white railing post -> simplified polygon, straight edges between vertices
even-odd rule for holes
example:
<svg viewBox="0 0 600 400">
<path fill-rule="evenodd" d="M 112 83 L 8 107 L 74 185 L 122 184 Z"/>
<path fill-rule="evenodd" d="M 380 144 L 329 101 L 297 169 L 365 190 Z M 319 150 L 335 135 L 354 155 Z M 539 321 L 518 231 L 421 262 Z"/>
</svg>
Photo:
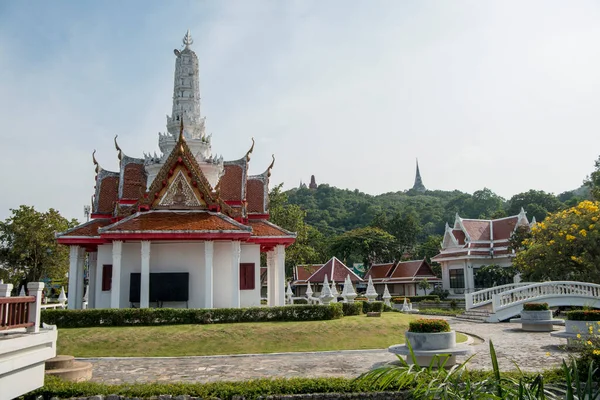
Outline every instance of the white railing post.
<svg viewBox="0 0 600 400">
<path fill-rule="evenodd" d="M 466 310 L 473 308 L 473 293 L 469 293 L 465 294 L 465 306 Z"/>
<path fill-rule="evenodd" d="M 11 284 L 0 284 L 0 297 L 11 297 L 11 293 L 13 288 L 13 285 Z"/>
<path fill-rule="evenodd" d="M 34 326 L 26 328 L 28 332 L 35 333 L 39 332 L 40 321 L 41 317 L 41 308 L 42 292 L 44 288 L 44 282 L 31 282 L 27 284 L 27 288 L 30 296 L 34 296 L 36 299 L 34 303 L 30 303 L 29 316 L 29 322 L 33 322 Z"/>
<path fill-rule="evenodd" d="M 493 313 L 496 313 L 500 306 L 500 295 L 496 294 L 493 294 L 492 297 L 492 309 Z"/>
</svg>

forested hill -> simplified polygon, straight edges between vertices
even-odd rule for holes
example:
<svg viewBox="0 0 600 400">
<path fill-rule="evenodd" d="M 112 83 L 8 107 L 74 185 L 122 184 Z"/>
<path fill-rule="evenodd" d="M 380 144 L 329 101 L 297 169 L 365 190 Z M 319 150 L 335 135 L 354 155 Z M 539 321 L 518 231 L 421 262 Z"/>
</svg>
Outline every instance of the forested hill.
<svg viewBox="0 0 600 400">
<path fill-rule="evenodd" d="M 471 194 L 456 191 L 428 191 L 421 193 L 411 190 L 403 192 L 387 193 L 375 196 L 366 194 L 356 190 L 352 191 L 321 184 L 315 189 L 310 189 L 304 186 L 286 191 L 290 203 L 297 205 L 306 212 L 305 222 L 314 227 L 326 236 L 334 236 L 353 229 L 372 225 L 381 226 L 395 217 L 409 218 L 415 221 L 419 229 L 419 239 L 424 240 L 428 235 L 443 234 L 445 223 L 453 224 L 457 212 L 462 218 L 498 218 L 517 214 L 522 206 L 526 210 L 529 219 L 535 216 L 538 221 L 543 220 L 546 214 L 575 203 L 589 194 L 584 190 L 580 189 L 563 193 L 557 196 L 552 194 L 533 190 L 518 194 L 507 200 L 484 188 Z"/>
</svg>

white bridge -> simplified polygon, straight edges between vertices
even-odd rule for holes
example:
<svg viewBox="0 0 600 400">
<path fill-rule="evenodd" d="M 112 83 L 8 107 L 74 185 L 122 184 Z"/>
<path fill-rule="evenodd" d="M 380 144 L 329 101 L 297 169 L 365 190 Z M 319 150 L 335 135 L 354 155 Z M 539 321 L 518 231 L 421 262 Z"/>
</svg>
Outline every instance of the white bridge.
<svg viewBox="0 0 600 400">
<path fill-rule="evenodd" d="M 594 308 L 600 308 L 600 285 L 591 283 L 568 281 L 549 281 L 535 283 L 525 282 L 503 285 L 471 293 L 465 294 L 466 311 L 477 310 L 490 312 L 486 322 L 497 322 L 505 320 L 520 314 L 524 303 L 537 302 L 546 302 L 550 307 L 559 306 L 588 306 Z"/>
</svg>

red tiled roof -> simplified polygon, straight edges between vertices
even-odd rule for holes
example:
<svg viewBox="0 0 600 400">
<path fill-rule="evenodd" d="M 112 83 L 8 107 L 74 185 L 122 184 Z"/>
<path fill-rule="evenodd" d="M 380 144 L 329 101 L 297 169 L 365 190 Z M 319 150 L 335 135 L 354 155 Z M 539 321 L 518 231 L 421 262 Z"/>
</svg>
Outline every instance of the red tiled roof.
<svg viewBox="0 0 600 400">
<path fill-rule="evenodd" d="M 109 233 L 123 232 L 160 231 L 175 231 L 179 232 L 200 231 L 246 231 L 239 225 L 229 221 L 219 215 L 206 212 L 148 212 L 139 214 L 133 217 L 127 218 L 104 232 Z"/>
<path fill-rule="evenodd" d="M 468 247 L 471 248 L 489 248 L 490 246 L 489 242 L 487 243 L 470 243 Z"/>
<path fill-rule="evenodd" d="M 496 240 L 505 239 L 509 239 L 513 232 L 518 221 L 518 216 L 511 217 L 493 221 L 493 239 Z"/>
<path fill-rule="evenodd" d="M 462 245 L 465 244 L 465 235 L 463 231 L 459 229 L 454 229 L 452 232 L 456 239 L 457 239 L 458 243 Z"/>
<path fill-rule="evenodd" d="M 97 202 L 98 206 L 96 212 L 100 214 L 113 214 L 115 202 L 118 200 L 118 193 L 119 177 L 115 176 L 107 176 L 97 183 L 100 187 L 99 189 Z"/>
<path fill-rule="evenodd" d="M 445 253 L 443 252 L 433 257 L 432 260 L 438 260 L 448 258 L 452 258 L 459 257 L 467 255 L 467 251 L 463 251 L 459 252 Z"/>
<path fill-rule="evenodd" d="M 390 276 L 390 278 L 410 278 L 414 277 L 416 273 L 425 261 L 423 260 L 410 260 L 412 261 L 399 262 L 394 270 Z"/>
<path fill-rule="evenodd" d="M 333 281 L 338 282 L 343 282 L 349 274 L 352 282 L 356 283 L 363 280 L 359 277 L 343 263 L 335 257 L 333 257 L 325 264 L 308 279 L 312 283 L 322 283 L 327 275 L 329 282 Z"/>
<path fill-rule="evenodd" d="M 264 201 L 265 191 L 265 183 L 258 179 L 248 179 L 247 184 L 247 194 L 246 198 L 247 202 L 247 209 L 248 213 L 262 213 L 266 212 Z"/>
<path fill-rule="evenodd" d="M 363 279 L 366 280 L 370 277 L 374 279 L 381 279 L 387 277 L 394 266 L 394 263 L 389 263 L 385 264 L 373 264 L 369 270 L 368 270 Z"/>
<path fill-rule="evenodd" d="M 294 267 L 295 279 L 295 280 L 300 281 L 307 281 L 309 277 L 313 274 L 320 268 L 324 265 L 320 264 L 318 265 L 299 265 Z"/>
<path fill-rule="evenodd" d="M 469 235 L 472 241 L 479 241 L 490 240 L 490 220 L 475 220 L 463 219 L 462 223 L 465 229 Z"/>
<path fill-rule="evenodd" d="M 248 225 L 252 227 L 252 236 L 262 236 L 260 237 L 268 236 L 266 237 L 272 236 L 279 237 L 286 236 L 290 236 L 290 233 L 275 225 L 264 220 L 249 220 Z"/>
<path fill-rule="evenodd" d="M 68 231 L 60 237 L 76 237 L 89 236 L 87 237 L 99 236 L 98 229 L 111 224 L 111 219 L 94 219 L 90 221 L 80 225 Z"/>
<path fill-rule="evenodd" d="M 232 165 L 224 165 L 224 174 L 221 178 L 219 183 L 221 199 L 225 201 L 239 201 L 243 200 L 242 196 L 243 174 L 243 168 L 239 165 L 232 164 Z"/>
<path fill-rule="evenodd" d="M 146 172 L 143 164 L 130 163 L 124 167 L 123 178 L 122 199 L 138 199 L 145 192 L 146 184 Z"/>
</svg>

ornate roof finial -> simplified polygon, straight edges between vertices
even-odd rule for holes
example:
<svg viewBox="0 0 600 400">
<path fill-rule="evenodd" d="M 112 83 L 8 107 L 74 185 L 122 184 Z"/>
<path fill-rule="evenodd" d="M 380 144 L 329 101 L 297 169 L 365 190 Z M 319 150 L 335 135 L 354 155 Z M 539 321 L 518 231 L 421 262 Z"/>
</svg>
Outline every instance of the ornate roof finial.
<svg viewBox="0 0 600 400">
<path fill-rule="evenodd" d="M 184 135 L 184 129 L 183 118 L 183 114 L 180 119 L 180 134 L 178 139 L 181 141 L 181 140 L 185 140 Z"/>
<path fill-rule="evenodd" d="M 96 176 L 99 172 L 100 167 L 95 157 L 96 150 L 94 149 L 93 153 L 92 154 L 93 162 L 95 166 L 95 170 Z"/>
<path fill-rule="evenodd" d="M 275 161 L 275 158 L 273 153 L 272 158 L 272 162 L 269 166 L 267 170 L 267 177 L 270 177 L 271 175 L 271 171 L 274 165 Z"/>
<path fill-rule="evenodd" d="M 189 29 L 188 29 L 183 39 L 183 44 L 185 45 L 185 49 L 188 49 L 191 44 L 193 44 L 193 40 Z"/>
<path fill-rule="evenodd" d="M 122 150 L 118 144 L 117 141 L 118 135 L 115 135 L 114 141 L 115 147 L 118 152 L 118 158 L 121 163 L 122 160 Z"/>
<path fill-rule="evenodd" d="M 245 158 L 248 163 L 250 160 L 250 156 L 253 151 L 255 145 L 255 141 L 253 137 L 251 138 L 252 142 L 252 146 L 251 147 L 246 154 Z"/>
</svg>

